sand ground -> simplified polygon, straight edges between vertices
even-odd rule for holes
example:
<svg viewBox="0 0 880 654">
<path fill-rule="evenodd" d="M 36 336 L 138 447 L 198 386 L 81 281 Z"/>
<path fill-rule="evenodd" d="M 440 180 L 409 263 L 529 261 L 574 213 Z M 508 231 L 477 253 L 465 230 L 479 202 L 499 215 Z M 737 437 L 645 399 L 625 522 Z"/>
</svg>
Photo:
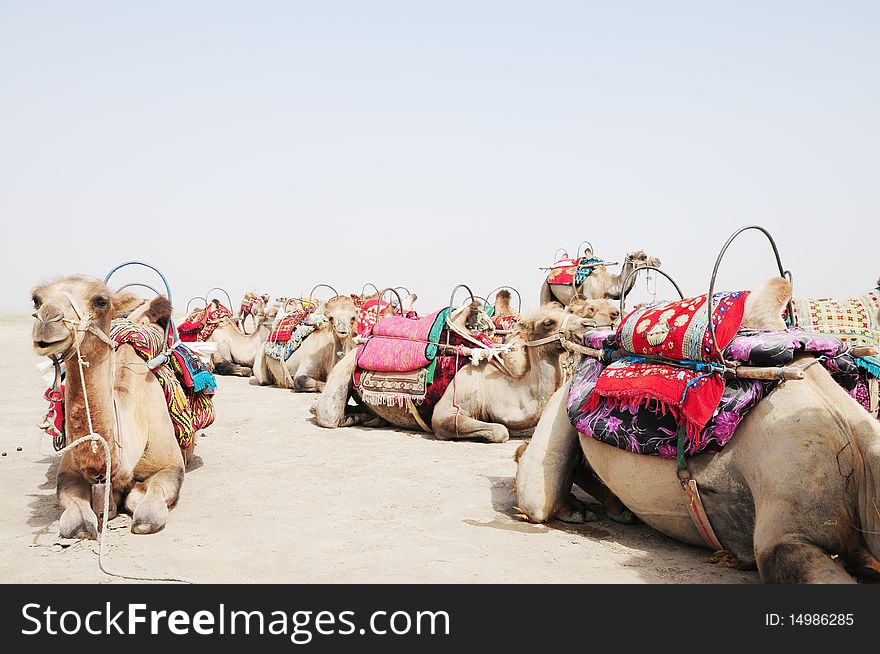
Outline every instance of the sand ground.
<svg viewBox="0 0 880 654">
<path fill-rule="evenodd" d="M 124 515 L 110 522 L 108 562 L 112 570 L 150 576 L 179 576 L 198 582 L 538 583 L 553 582 L 620 583 L 745 583 L 758 581 L 756 573 L 727 570 L 705 562 L 707 551 L 674 542 L 644 525 L 620 525 L 604 518 L 586 525 L 532 525 L 514 518 L 512 486 L 515 466 L 512 455 L 520 441 L 497 444 L 437 441 L 424 435 L 388 429 L 321 429 L 312 422 L 307 411 L 315 396 L 252 386 L 246 379 L 221 377 L 216 398 L 218 420 L 200 439 L 178 503 L 161 533 L 134 536 Z M 34 366 L 41 360 L 31 351 L 28 320 L 0 321 L 0 469 L 0 582 L 118 582 L 98 571 L 96 542 L 60 540 L 54 485 L 57 460 L 35 423 L 45 414 L 44 385 Z"/>
</svg>

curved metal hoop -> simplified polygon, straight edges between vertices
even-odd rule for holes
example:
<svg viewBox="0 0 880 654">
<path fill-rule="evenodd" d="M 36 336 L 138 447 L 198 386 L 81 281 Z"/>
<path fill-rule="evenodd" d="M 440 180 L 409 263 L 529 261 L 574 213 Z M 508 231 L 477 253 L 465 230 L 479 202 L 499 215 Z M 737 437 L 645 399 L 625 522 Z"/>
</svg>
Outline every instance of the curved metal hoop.
<svg viewBox="0 0 880 654">
<path fill-rule="evenodd" d="M 518 299 L 518 305 L 517 314 L 521 315 L 522 311 L 522 300 L 521 295 L 517 289 L 513 287 L 509 286 L 500 286 L 492 291 L 488 294 L 487 299 L 496 296 L 499 291 L 506 289 L 514 292 Z"/>
<path fill-rule="evenodd" d="M 213 291 L 220 291 L 224 293 L 227 299 L 228 304 L 227 306 L 232 312 L 233 308 L 233 304 L 230 294 L 222 288 L 218 287 L 214 287 L 209 290 L 205 295 L 206 300 L 210 300 L 210 296 Z"/>
<path fill-rule="evenodd" d="M 658 267 L 652 266 L 642 266 L 631 271 L 626 277 L 622 288 L 626 288 L 630 280 L 636 276 L 637 276 L 640 271 L 646 271 L 651 270 L 659 273 L 671 282 L 679 296 L 680 299 L 684 299 L 684 295 L 677 283 L 670 275 Z M 624 316 L 625 304 L 625 297 L 622 293 L 621 295 L 619 308 L 621 320 Z"/>
<path fill-rule="evenodd" d="M 125 267 L 136 265 L 148 268 L 155 272 L 161 279 L 165 287 L 167 300 L 172 303 L 172 294 L 170 285 L 164 274 L 154 265 L 138 260 L 130 260 L 119 264 L 108 272 L 103 280 L 104 284 L 108 284 L 109 280 L 116 272 Z M 165 335 L 165 345 L 163 349 L 167 348 L 172 335 L 174 336 L 174 341 L 177 341 L 177 331 L 173 320 L 168 320 Z M 133 283 L 122 287 L 123 288 L 134 285 L 147 287 L 155 291 L 153 287 L 138 283 Z M 162 295 L 158 291 L 156 295 Z"/>
<path fill-rule="evenodd" d="M 782 263 L 778 248 L 770 232 L 764 227 L 757 225 L 749 225 L 740 228 L 731 235 L 722 248 L 716 260 L 711 277 L 707 299 L 708 319 L 709 332 L 718 357 L 718 361 L 723 365 L 727 365 L 722 352 L 718 347 L 714 323 L 712 319 L 715 307 L 714 292 L 717 276 L 721 262 L 726 252 L 735 239 L 744 232 L 750 230 L 756 230 L 764 234 L 770 243 L 775 257 L 780 276 L 792 283 L 792 277 L 791 272 L 785 269 Z M 792 315 L 792 306 L 790 300 L 788 304 L 789 315 Z"/>
<path fill-rule="evenodd" d="M 581 258 L 581 247 L 586 243 L 589 247 L 590 252 L 594 254 L 594 252 L 592 244 L 588 241 L 584 240 L 579 244 L 576 255 L 576 258 L 579 259 Z"/>
<path fill-rule="evenodd" d="M 146 267 L 154 271 L 162 280 L 166 290 L 166 296 L 169 301 L 173 301 L 170 284 L 164 274 L 156 267 L 151 264 L 137 260 L 129 260 L 118 265 L 112 269 L 104 278 L 103 282 L 107 284 L 112 276 L 119 270 L 125 267 L 133 265 L 138 265 Z"/>
<path fill-rule="evenodd" d="M 374 284 L 368 282 L 368 283 L 364 284 L 361 290 L 360 296 L 361 298 L 365 298 L 366 297 L 366 293 L 365 292 L 368 286 L 372 287 L 377 295 L 379 291 L 378 287 Z"/>
<path fill-rule="evenodd" d="M 403 316 L 403 303 L 401 297 L 395 288 L 389 287 L 379 292 L 375 307 L 376 309 L 376 316 L 377 322 L 380 318 L 380 315 L 382 300 L 385 294 L 389 292 L 394 294 L 397 298 L 398 302 L 398 312 L 401 317 Z M 393 311 L 394 307 L 392 301 L 391 306 Z"/>
<path fill-rule="evenodd" d="M 564 258 L 569 258 L 568 251 L 564 248 L 558 248 L 554 254 L 554 263 L 560 261 Z M 559 256 L 560 252 L 564 253 L 562 257 Z"/>
<path fill-rule="evenodd" d="M 207 299 L 201 296 L 195 296 L 189 300 L 186 306 L 186 310 L 187 316 L 190 312 L 190 307 L 191 303 L 195 300 L 202 300 L 204 304 L 206 307 L 208 302 Z"/>
<path fill-rule="evenodd" d="M 333 287 L 327 284 L 318 284 L 312 288 L 309 294 L 310 299 L 314 298 L 314 293 L 317 289 L 322 287 L 330 289 L 334 293 L 334 297 L 339 296 L 338 291 Z"/>
<path fill-rule="evenodd" d="M 407 297 L 413 294 L 411 292 L 407 287 L 403 286 L 396 286 L 398 287 L 394 287 L 394 290 L 399 291 L 401 291 L 399 290 L 405 291 Z"/>
<path fill-rule="evenodd" d="M 454 304 L 455 296 L 458 290 L 463 288 L 467 291 L 470 297 L 470 301 L 474 302 L 476 298 L 471 290 L 467 285 L 463 284 L 457 284 L 454 288 L 451 294 L 449 304 L 448 306 L 451 307 L 455 306 Z"/>
</svg>

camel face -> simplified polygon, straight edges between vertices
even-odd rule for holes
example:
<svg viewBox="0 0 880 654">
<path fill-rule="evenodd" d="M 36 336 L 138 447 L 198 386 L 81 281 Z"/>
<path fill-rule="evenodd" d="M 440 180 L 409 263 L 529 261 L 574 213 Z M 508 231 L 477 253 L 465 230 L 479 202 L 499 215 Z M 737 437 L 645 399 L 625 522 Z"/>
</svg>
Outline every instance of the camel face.
<svg viewBox="0 0 880 654">
<path fill-rule="evenodd" d="M 617 327 L 620 321 L 620 314 L 619 307 L 607 300 L 603 299 L 591 299 L 575 298 L 569 305 L 569 310 L 576 315 L 591 322 L 591 327 L 598 329 L 613 329 Z"/>
<path fill-rule="evenodd" d="M 345 339 L 351 337 L 354 333 L 354 325 L 359 312 L 358 308 L 350 298 L 345 296 L 339 296 L 328 301 L 323 314 L 328 318 L 334 331 L 340 338 Z"/>
<path fill-rule="evenodd" d="M 661 261 L 659 258 L 650 256 L 643 250 L 628 253 L 626 259 L 632 262 L 635 268 L 639 268 L 647 266 L 657 267 L 661 267 Z"/>
<path fill-rule="evenodd" d="M 586 332 L 596 326 L 595 318 L 584 318 L 566 309 L 557 303 L 551 303 L 543 306 L 534 314 L 527 319 L 519 322 L 520 328 L 528 333 L 528 340 L 537 340 L 555 335 L 563 331 L 567 340 L 580 341 Z M 611 306 L 607 301 L 601 300 L 596 302 L 603 302 Z M 610 315 L 610 309 L 605 309 Z M 562 347 L 557 342 L 556 347 Z"/>
<path fill-rule="evenodd" d="M 115 294 L 106 285 L 94 278 L 76 276 L 64 278 L 35 288 L 32 294 L 35 310 L 33 316 L 35 320 L 32 330 L 32 338 L 35 351 L 42 356 L 59 356 L 65 354 L 73 344 L 76 327 L 87 314 L 91 316 L 92 322 L 106 333 L 109 329 L 111 319 L 115 313 L 133 308 L 141 300 L 132 294 Z M 86 356 L 95 346 L 95 336 L 86 333 L 81 345 L 81 350 Z"/>
</svg>

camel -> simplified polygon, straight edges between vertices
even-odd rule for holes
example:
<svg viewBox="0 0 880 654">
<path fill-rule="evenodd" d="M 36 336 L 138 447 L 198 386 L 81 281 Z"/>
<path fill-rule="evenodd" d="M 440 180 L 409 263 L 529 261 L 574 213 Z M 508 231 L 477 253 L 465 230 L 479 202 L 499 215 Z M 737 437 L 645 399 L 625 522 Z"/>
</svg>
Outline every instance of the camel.
<svg viewBox="0 0 880 654">
<path fill-rule="evenodd" d="M 660 267 L 661 263 L 660 259 L 646 254 L 643 250 L 627 253 L 619 275 L 614 275 L 603 265 L 598 265 L 588 277 L 577 287 L 572 285 L 550 284 L 545 280 L 542 285 L 540 293 L 540 300 L 541 304 L 556 300 L 566 306 L 576 297 L 592 299 L 619 299 L 626 296 L 632 289 L 635 283 L 635 277 L 629 278 L 630 273 L 634 270 L 647 266 Z M 592 250 L 587 249 L 582 256 L 589 257 L 593 256 Z"/>
<path fill-rule="evenodd" d="M 97 279 L 83 276 L 71 276 L 37 287 L 33 292 L 35 322 L 32 331 L 33 346 L 38 355 L 62 359 L 66 365 L 65 396 L 65 431 L 68 444 L 89 433 L 85 389 L 94 432 L 105 438 L 111 453 L 111 517 L 116 515 L 116 505 L 124 502 L 124 507 L 132 516 L 132 532 L 142 534 L 158 532 L 165 525 L 170 508 L 176 503 L 184 477 L 185 459 L 177 440 L 163 393 L 153 373 L 130 345 L 124 344 L 114 350 L 108 345 L 111 320 L 141 304 L 142 299 L 130 293 L 115 293 Z M 66 538 L 98 538 L 98 518 L 91 504 L 93 484 L 105 483 L 105 453 L 95 442 L 86 442 L 63 454 L 58 471 L 56 490 L 61 510 L 60 535 Z M 158 297 L 131 316 L 135 322 L 141 318 L 154 323 L 170 320 L 171 306 L 166 298 Z"/>
<path fill-rule="evenodd" d="M 207 341 L 217 343 L 217 351 L 211 356 L 216 374 L 250 377 L 253 373 L 254 362 L 269 332 L 278 310 L 277 306 L 267 307 L 267 302 L 262 298 L 258 297 L 253 300 L 253 304 L 249 314 L 255 322 L 255 330 L 250 334 L 244 334 L 233 319 L 227 318 L 222 321 L 213 332 Z"/>
<path fill-rule="evenodd" d="M 258 331 L 261 318 L 261 313 L 264 313 L 270 302 L 270 295 L 265 293 L 261 294 L 253 291 L 249 291 L 244 296 L 241 303 L 239 313 L 235 320 L 242 333 L 246 335 L 250 335 L 246 328 L 246 320 L 250 316 L 254 324 L 254 331 Z"/>
<path fill-rule="evenodd" d="M 313 411 L 319 426 L 333 428 L 361 423 L 372 426 L 386 422 L 401 428 L 430 431 L 440 440 L 477 438 L 496 443 L 507 442 L 511 433 L 526 434 L 535 427 L 545 403 L 563 381 L 561 356 L 565 351 L 563 340 L 579 341 L 587 329 L 599 322 L 608 322 L 613 308 L 606 300 L 595 301 L 594 318 L 587 319 L 576 316 L 556 302 L 545 305 L 532 315 L 519 321 L 505 342 L 507 348 L 502 364 L 466 365 L 458 371 L 436 406 L 408 406 L 364 405 L 370 413 L 346 413 L 347 401 L 354 390 L 352 380 L 356 364 L 357 351 L 350 352 L 334 369 Z M 561 336 L 533 346 L 529 343 L 555 336 Z M 481 305 L 475 301 L 470 309 L 472 315 Z M 470 325 L 473 315 L 463 321 Z"/>
<path fill-rule="evenodd" d="M 269 357 L 263 348 L 258 349 L 253 368 L 254 382 L 259 385 L 274 385 L 284 388 L 289 388 L 297 392 L 321 392 L 328 376 L 340 357 L 353 348 L 353 327 L 359 310 L 350 297 L 342 295 L 330 299 L 315 311 L 315 315 L 324 316 L 327 320 L 305 339 L 300 347 L 284 362 Z"/>
<path fill-rule="evenodd" d="M 756 567 L 763 582 L 848 583 L 880 574 L 880 512 L 877 507 L 880 475 L 880 425 L 837 384 L 823 366 L 813 365 L 804 370 L 804 379 L 781 384 L 746 416 L 732 439 L 719 454 L 699 454 L 688 459 L 690 474 L 698 483 L 708 519 L 726 554 L 739 567 Z M 575 456 L 580 449 L 590 471 L 603 483 L 614 502 L 621 502 L 648 525 L 679 541 L 706 547 L 686 508 L 674 460 L 631 453 L 577 433 L 569 421 L 566 408 L 568 385 L 564 385 L 550 399 L 527 449 L 521 455 L 516 477 L 517 505 L 530 521 L 541 522 L 551 519 L 568 494 Z M 776 279 L 752 294 L 756 301 L 747 303 L 744 327 L 764 329 L 785 328 L 780 315 L 792 292 L 787 281 Z"/>
</svg>

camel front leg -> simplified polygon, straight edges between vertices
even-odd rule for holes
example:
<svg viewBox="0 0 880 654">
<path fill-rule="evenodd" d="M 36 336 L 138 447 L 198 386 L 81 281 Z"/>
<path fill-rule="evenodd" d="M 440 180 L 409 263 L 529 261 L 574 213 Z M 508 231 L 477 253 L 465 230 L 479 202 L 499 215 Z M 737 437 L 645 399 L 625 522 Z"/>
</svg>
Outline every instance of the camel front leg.
<svg viewBox="0 0 880 654">
<path fill-rule="evenodd" d="M 161 469 L 142 482 L 135 485 L 130 492 L 125 505 L 132 512 L 132 523 L 131 532 L 139 534 L 147 534 L 154 533 L 162 529 L 166 523 L 170 507 L 176 503 L 183 482 L 184 472 L 182 465 L 175 464 Z"/>
<path fill-rule="evenodd" d="M 329 375 L 326 383 L 315 405 L 314 415 L 318 425 L 327 428 L 336 428 L 344 425 L 346 418 L 346 408 L 352 384 L 352 376 L 356 367 L 357 350 L 352 350 L 333 368 Z"/>
<path fill-rule="evenodd" d="M 574 466 L 579 459 L 579 438 L 568 417 L 566 403 L 568 395 L 568 385 L 564 385 L 550 397 L 527 448 L 522 451 L 518 461 L 515 485 L 517 496 L 517 506 L 531 522 L 545 522 L 557 516 L 559 510 L 569 500 Z"/>
<path fill-rule="evenodd" d="M 56 485 L 56 492 L 62 512 L 59 525 L 60 537 L 68 538 L 96 539 L 98 532 L 98 519 L 91 505 L 91 484 L 73 468 L 70 453 L 65 453 L 60 464 Z"/>
</svg>

